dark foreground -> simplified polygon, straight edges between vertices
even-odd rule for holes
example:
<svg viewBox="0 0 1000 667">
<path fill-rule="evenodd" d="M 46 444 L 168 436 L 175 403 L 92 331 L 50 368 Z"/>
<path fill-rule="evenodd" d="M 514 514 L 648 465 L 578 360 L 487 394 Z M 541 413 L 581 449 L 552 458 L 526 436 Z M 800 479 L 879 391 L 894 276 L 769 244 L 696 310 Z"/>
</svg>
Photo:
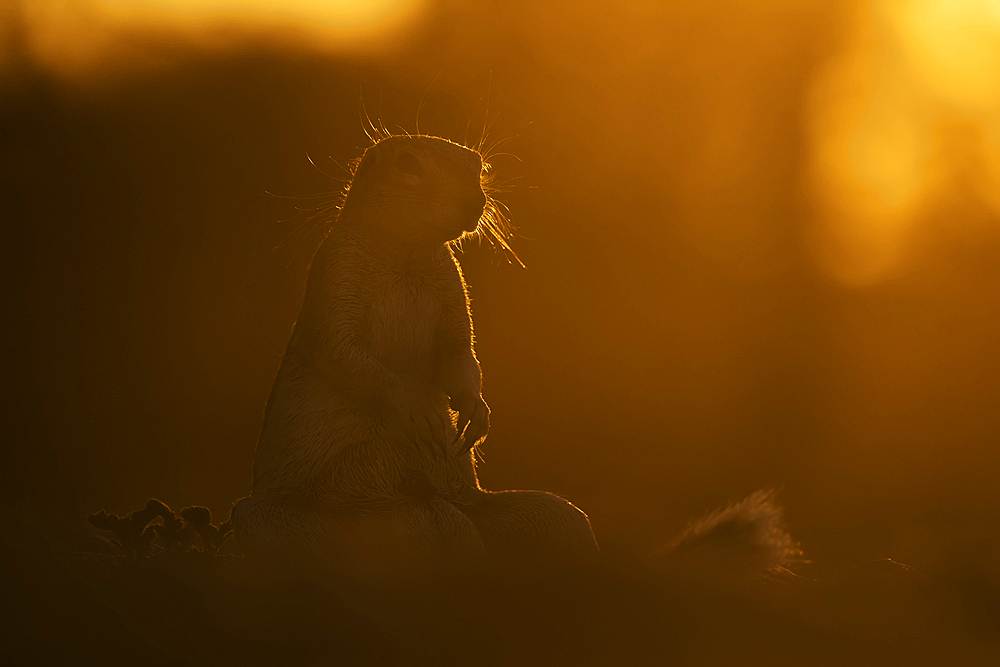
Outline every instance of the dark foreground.
<svg viewBox="0 0 1000 667">
<path fill-rule="evenodd" d="M 345 665 L 692 665 L 759 664 L 777 665 L 1000 664 L 1000 577 L 992 560 L 997 544 L 966 545 L 924 574 L 887 560 L 852 567 L 827 583 L 783 574 L 749 581 L 649 565 L 606 554 L 603 566 L 589 570 L 458 574 L 408 590 L 388 590 L 331 582 L 318 586 L 289 579 L 281 582 L 255 571 L 253 563 L 240 556 L 162 551 L 137 562 L 126 556 L 48 550 L 8 543 L 2 548 L 1 662 L 6 665 L 54 664 Z"/>
</svg>

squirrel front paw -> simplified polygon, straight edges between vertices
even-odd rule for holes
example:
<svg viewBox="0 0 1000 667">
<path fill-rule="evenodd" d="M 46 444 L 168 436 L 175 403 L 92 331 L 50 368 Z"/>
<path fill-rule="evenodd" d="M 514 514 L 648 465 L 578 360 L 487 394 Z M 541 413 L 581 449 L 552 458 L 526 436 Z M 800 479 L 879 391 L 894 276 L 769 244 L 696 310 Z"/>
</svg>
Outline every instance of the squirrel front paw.
<svg viewBox="0 0 1000 667">
<path fill-rule="evenodd" d="M 415 444 L 424 449 L 431 455 L 441 455 L 445 453 L 447 446 L 447 430 L 450 424 L 446 411 L 436 408 L 429 400 L 425 400 L 416 395 L 410 394 L 396 408 L 398 419 L 404 430 L 410 434 Z"/>
<path fill-rule="evenodd" d="M 480 441 L 486 437 L 490 424 L 490 409 L 479 393 L 453 396 L 450 403 L 451 408 L 459 413 L 457 425 L 458 434 L 454 444 L 462 440 L 465 444 L 459 453 L 464 453 L 470 450 Z"/>
</svg>

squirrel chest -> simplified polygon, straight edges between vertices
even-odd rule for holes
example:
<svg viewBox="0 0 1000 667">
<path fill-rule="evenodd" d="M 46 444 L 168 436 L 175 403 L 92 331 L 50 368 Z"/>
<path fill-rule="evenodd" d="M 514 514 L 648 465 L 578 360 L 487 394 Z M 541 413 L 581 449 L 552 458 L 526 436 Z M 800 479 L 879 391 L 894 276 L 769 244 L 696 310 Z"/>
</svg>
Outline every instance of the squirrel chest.
<svg viewBox="0 0 1000 667">
<path fill-rule="evenodd" d="M 378 275 L 370 293 L 370 301 L 362 334 L 363 342 L 374 358 L 390 369 L 415 382 L 425 383 L 433 380 L 437 363 L 436 338 L 443 307 L 441 291 L 433 275 L 415 272 L 386 272 Z"/>
</svg>

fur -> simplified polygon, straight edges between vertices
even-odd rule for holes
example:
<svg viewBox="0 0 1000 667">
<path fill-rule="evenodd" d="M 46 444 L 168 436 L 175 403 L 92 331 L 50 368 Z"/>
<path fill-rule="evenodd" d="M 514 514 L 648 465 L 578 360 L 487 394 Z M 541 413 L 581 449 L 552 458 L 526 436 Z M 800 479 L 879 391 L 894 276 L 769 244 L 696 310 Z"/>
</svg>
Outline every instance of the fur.
<svg viewBox="0 0 1000 667">
<path fill-rule="evenodd" d="M 472 450 L 488 430 L 489 410 L 481 396 L 481 371 L 473 347 L 473 331 L 466 283 L 449 243 L 476 230 L 489 207 L 481 183 L 485 167 L 479 153 L 437 137 L 396 135 L 375 143 L 360 160 L 336 223 L 319 248 L 310 267 L 303 304 L 269 398 L 255 456 L 251 495 L 235 503 L 232 515 L 235 536 L 247 552 L 280 557 L 307 556 L 352 573 L 380 577 L 455 557 L 528 555 L 587 560 L 598 553 L 586 514 L 552 494 L 533 491 L 489 492 L 479 487 Z"/>
<path fill-rule="evenodd" d="M 783 509 L 774 501 L 775 492 L 770 490 L 758 490 L 742 500 L 711 512 L 690 524 L 685 531 L 655 555 L 656 559 L 667 563 L 706 570 L 715 576 L 723 572 L 740 577 L 754 577 L 768 573 L 772 575 L 789 574 L 788 567 L 799 560 L 803 553 L 783 526 Z"/>
</svg>

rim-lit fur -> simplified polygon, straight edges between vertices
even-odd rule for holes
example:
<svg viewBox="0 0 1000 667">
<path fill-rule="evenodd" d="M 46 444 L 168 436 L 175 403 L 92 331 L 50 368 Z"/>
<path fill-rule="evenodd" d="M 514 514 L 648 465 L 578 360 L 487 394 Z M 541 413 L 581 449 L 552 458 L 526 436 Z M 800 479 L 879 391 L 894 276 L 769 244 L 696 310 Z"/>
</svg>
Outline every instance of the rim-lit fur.
<svg viewBox="0 0 1000 667">
<path fill-rule="evenodd" d="M 451 244 L 478 232 L 507 243 L 490 218 L 490 201 L 483 187 L 485 165 L 480 153 L 443 139 L 421 135 L 381 137 L 358 161 L 338 217 L 311 263 L 303 305 L 269 398 L 255 458 L 252 493 L 233 507 L 234 535 L 248 553 L 312 558 L 359 576 L 385 578 L 477 554 L 526 555 L 578 560 L 595 556 L 597 549 L 586 514 L 554 495 L 533 491 L 487 492 L 478 485 L 471 445 L 460 440 L 455 420 L 471 415 L 470 432 L 488 425 L 488 409 L 481 396 L 481 371 L 473 348 L 473 332 L 466 285 Z M 437 450 L 421 440 L 420 419 L 443 427 Z"/>
</svg>

